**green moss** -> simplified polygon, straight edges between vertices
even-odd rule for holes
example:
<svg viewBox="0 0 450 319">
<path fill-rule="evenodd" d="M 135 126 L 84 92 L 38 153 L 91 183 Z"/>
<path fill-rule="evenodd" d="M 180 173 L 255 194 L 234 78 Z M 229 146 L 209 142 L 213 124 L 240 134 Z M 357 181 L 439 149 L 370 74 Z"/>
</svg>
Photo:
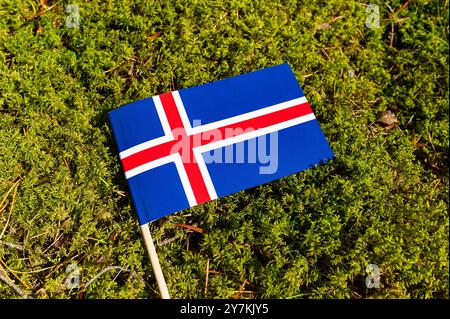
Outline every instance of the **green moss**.
<svg viewBox="0 0 450 319">
<path fill-rule="evenodd" d="M 80 9 L 80 28 L 65 27 L 67 2 L 47 1 L 47 10 L 36 1 L 0 1 L 0 202 L 6 195 L 5 206 L 0 213 L 0 234 L 5 228 L 1 241 L 23 245 L 23 251 L 0 244 L 0 257 L 10 278 L 24 291 L 39 298 L 125 298 L 158 297 L 158 293 L 120 167 L 106 113 L 129 102 L 170 90 L 192 86 L 288 61 L 304 89 L 337 158 L 329 164 L 169 216 L 153 224 L 152 231 L 157 243 L 175 236 L 176 240 L 157 248 L 172 297 L 237 297 L 240 287 L 250 292 L 240 297 L 270 298 L 448 298 L 448 147 L 449 135 L 448 2 L 417 0 L 400 10 L 405 1 L 392 1 L 389 8 L 380 0 L 380 29 L 370 29 L 364 24 L 368 14 L 362 3 L 345 1 L 144 1 L 102 1 L 76 2 Z M 123 270 L 109 270 L 84 289 L 66 289 L 67 266 L 72 263 L 80 267 L 83 285 L 108 265 L 119 265 Z M 391 109 L 399 118 L 399 126 L 388 130 L 374 123 L 378 111 Z M 366 265 L 377 264 L 381 271 L 381 289 L 365 288 Z M 208 233 L 192 233 L 174 223 L 197 224 Z M 12 289 L 0 281 L 0 298 L 18 297 Z M 211 271 L 205 295 L 205 269 L 208 259 Z M 6 194 L 18 180 L 17 195 Z"/>
</svg>

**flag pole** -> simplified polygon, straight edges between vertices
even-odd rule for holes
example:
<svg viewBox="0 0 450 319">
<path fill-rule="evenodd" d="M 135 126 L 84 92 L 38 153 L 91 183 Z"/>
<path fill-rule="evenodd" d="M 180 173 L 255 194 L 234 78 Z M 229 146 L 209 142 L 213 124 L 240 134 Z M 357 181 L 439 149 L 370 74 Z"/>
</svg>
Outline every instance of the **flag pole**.
<svg viewBox="0 0 450 319">
<path fill-rule="evenodd" d="M 156 279 L 161 296 L 162 299 L 170 299 L 170 296 L 168 290 L 158 258 L 149 227 L 149 223 L 140 226 L 143 236 L 144 241 L 146 245 L 147 250 Z"/>
</svg>

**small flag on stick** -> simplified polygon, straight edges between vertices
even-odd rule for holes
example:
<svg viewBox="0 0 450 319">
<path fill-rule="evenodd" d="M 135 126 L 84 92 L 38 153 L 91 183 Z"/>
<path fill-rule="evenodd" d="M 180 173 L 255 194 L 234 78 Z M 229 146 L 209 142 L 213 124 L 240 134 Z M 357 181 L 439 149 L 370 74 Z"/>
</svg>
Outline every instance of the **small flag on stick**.
<svg viewBox="0 0 450 319">
<path fill-rule="evenodd" d="M 111 111 L 109 115 L 123 168 L 131 193 L 146 244 L 163 299 L 169 296 L 148 227 L 149 223 L 166 215 L 293 174 L 330 160 L 333 154 L 305 96 L 288 64 L 282 64 L 277 66 L 198 86 L 158 95 L 132 103 Z"/>
</svg>

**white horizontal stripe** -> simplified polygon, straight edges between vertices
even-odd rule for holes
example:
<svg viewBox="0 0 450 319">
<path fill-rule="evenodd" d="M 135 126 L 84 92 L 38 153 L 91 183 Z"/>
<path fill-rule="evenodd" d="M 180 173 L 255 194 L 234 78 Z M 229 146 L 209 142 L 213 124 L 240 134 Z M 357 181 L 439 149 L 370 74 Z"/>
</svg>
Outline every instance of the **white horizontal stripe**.
<svg viewBox="0 0 450 319">
<path fill-rule="evenodd" d="M 306 115 L 287 121 L 277 124 L 260 129 L 249 132 L 233 137 L 203 145 L 194 148 L 194 151 L 197 151 L 201 153 L 216 149 L 241 142 L 247 140 L 274 132 L 303 123 L 316 119 L 313 113 L 311 113 Z"/>
<path fill-rule="evenodd" d="M 236 123 L 245 120 L 274 112 L 307 102 L 306 97 L 302 97 L 277 104 L 268 107 L 243 114 L 226 119 L 203 125 L 192 128 L 188 118 L 182 101 L 178 91 L 171 92 L 172 93 L 180 115 L 188 135 L 194 134 L 207 131 Z M 159 96 L 154 96 L 153 98 L 165 135 L 161 137 L 139 144 L 123 151 L 119 155 L 121 159 L 123 159 L 129 156 L 144 150 L 163 143 L 172 140 L 173 136 L 160 100 Z"/>
<path fill-rule="evenodd" d="M 175 160 L 175 162 L 180 179 L 182 183 L 182 185 L 190 207 L 197 205 L 197 202 L 194 195 L 191 184 L 190 183 L 184 166 L 182 160 L 181 156 L 178 154 L 174 154 L 176 155 Z"/>
<path fill-rule="evenodd" d="M 125 172 L 125 175 L 127 179 L 142 173 L 149 170 L 169 163 L 174 161 L 177 154 L 173 154 L 166 156 L 147 163 L 143 164 Z"/>
<path fill-rule="evenodd" d="M 166 164 L 174 162 L 176 166 L 177 170 L 179 176 L 189 204 L 191 207 L 197 205 L 197 203 L 190 183 L 181 158 L 180 154 L 172 154 L 139 166 L 124 173 L 127 179 L 135 176 L 152 169 Z"/>
<path fill-rule="evenodd" d="M 157 159 L 157 160 L 152 161 L 138 166 L 125 172 L 125 176 L 127 179 L 152 169 L 175 161 L 177 154 L 172 154 Z"/>
<path fill-rule="evenodd" d="M 200 151 L 197 152 L 195 148 L 193 151 L 195 158 L 196 161 L 199 167 L 202 177 L 207 189 L 209 196 L 211 200 L 217 199 L 217 194 L 208 170 L 207 169 L 204 159 Z"/>
<path fill-rule="evenodd" d="M 173 136 L 165 135 L 167 136 L 162 136 L 145 142 L 132 147 L 125 150 L 119 153 L 120 160 L 121 159 L 123 159 L 141 151 L 145 150 L 160 144 L 173 140 Z"/>
<path fill-rule="evenodd" d="M 218 121 L 203 125 L 197 126 L 191 129 L 192 134 L 194 134 L 211 130 L 226 126 L 246 120 L 278 111 L 301 104 L 308 102 L 305 96 L 270 106 L 243 114 Z"/>
</svg>

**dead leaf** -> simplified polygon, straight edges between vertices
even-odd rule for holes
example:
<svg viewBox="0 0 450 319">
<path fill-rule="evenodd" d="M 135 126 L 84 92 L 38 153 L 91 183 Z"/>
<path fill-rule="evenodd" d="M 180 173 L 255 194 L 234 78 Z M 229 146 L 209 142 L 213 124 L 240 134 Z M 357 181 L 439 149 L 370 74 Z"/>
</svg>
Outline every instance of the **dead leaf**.
<svg viewBox="0 0 450 319">
<path fill-rule="evenodd" d="M 381 124 L 384 126 L 393 126 L 397 124 L 398 124 L 398 120 L 396 116 L 392 111 L 388 110 L 386 111 L 382 111 L 377 114 L 376 123 Z"/>
</svg>

